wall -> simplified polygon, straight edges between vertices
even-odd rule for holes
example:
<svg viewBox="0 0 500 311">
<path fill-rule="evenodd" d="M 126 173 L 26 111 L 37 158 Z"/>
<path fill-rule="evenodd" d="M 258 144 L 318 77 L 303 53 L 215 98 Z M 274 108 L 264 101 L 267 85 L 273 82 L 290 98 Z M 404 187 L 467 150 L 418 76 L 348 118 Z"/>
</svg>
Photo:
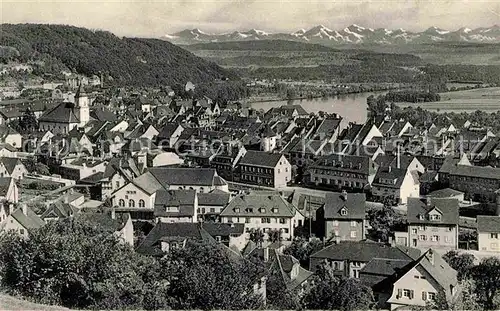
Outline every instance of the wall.
<svg viewBox="0 0 500 311">
<path fill-rule="evenodd" d="M 478 236 L 478 247 L 479 251 L 500 252 L 500 233 L 498 233 L 498 238 L 491 238 L 491 234 L 489 233 L 479 233 Z"/>
<path fill-rule="evenodd" d="M 325 221 L 325 234 L 326 240 L 334 236 L 337 231 L 341 241 L 359 241 L 364 239 L 364 224 L 363 220 L 352 220 L 356 225 L 351 227 L 351 220 L 337 220 L 337 221 L 329 219 Z M 355 232 L 357 236 L 353 237 L 351 236 L 351 232 Z"/>
<path fill-rule="evenodd" d="M 415 247 L 423 249 L 433 248 L 434 249 L 448 249 L 450 250 L 458 248 L 458 230 L 457 226 L 451 225 L 432 226 L 428 225 L 427 226 L 409 225 L 408 227 L 409 233 L 409 237 L 408 242 L 410 247 Z M 431 236 L 438 235 L 439 237 L 439 241 L 431 241 Z M 425 235 L 427 239 L 426 241 L 420 240 L 420 235 Z M 414 244 L 414 239 L 417 239 L 417 245 Z"/>
</svg>

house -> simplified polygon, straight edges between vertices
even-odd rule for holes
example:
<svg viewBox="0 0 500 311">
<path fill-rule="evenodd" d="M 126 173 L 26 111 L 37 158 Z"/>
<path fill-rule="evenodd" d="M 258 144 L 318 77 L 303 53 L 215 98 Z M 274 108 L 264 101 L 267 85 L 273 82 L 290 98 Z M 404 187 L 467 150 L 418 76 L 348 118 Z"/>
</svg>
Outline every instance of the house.
<svg viewBox="0 0 500 311">
<path fill-rule="evenodd" d="M 99 159 L 96 160 L 92 159 L 79 158 L 69 163 L 62 164 L 57 168 L 57 172 L 64 178 L 73 180 L 78 181 L 99 172 L 103 172 L 106 170 L 107 162 Z"/>
<path fill-rule="evenodd" d="M 163 189 L 162 184 L 149 172 L 148 172 L 135 178 L 131 181 L 126 183 L 120 188 L 114 192 L 111 196 L 112 203 L 118 213 L 130 213 L 133 219 L 153 219 L 153 214 L 157 190 Z"/>
<path fill-rule="evenodd" d="M 156 194 L 154 205 L 154 216 L 157 222 L 175 222 L 184 223 L 197 222 L 198 197 L 195 190 L 171 190 L 159 189 Z"/>
<path fill-rule="evenodd" d="M 134 230 L 132 222 L 132 217 L 127 213 L 116 214 L 114 209 L 109 210 L 102 213 L 95 212 L 83 213 L 81 215 L 82 219 L 94 223 L 100 227 L 107 230 L 111 231 L 118 239 L 122 243 L 130 246 L 134 246 Z"/>
<path fill-rule="evenodd" d="M 10 177 L 0 177 L 0 200 L 4 200 L 11 203 L 17 203 L 19 199 L 19 194 L 18 187 L 14 178 Z"/>
<path fill-rule="evenodd" d="M 45 131 L 48 130 L 55 134 L 67 134 L 76 127 L 83 127 L 89 122 L 90 118 L 90 110 L 89 112 L 90 101 L 81 84 L 76 93 L 74 102 L 64 102 L 44 112 L 42 116 L 39 119 L 39 128 Z"/>
<path fill-rule="evenodd" d="M 310 260 L 309 269 L 315 273 L 320 265 L 325 264 L 331 268 L 334 275 L 355 278 L 360 278 L 360 272 L 367 264 L 375 258 L 393 260 L 401 260 L 410 262 L 420 256 L 419 250 L 401 246 L 391 246 L 384 243 L 379 243 L 367 240 L 362 241 L 341 241 L 328 246 L 310 256 Z"/>
<path fill-rule="evenodd" d="M 273 260 L 269 269 L 270 274 L 275 274 L 282 282 L 282 284 L 290 294 L 300 296 L 304 293 L 311 281 L 311 277 L 313 276 L 313 272 L 310 271 L 301 267 L 300 262 L 296 258 L 291 255 L 280 254 L 276 249 L 269 250 L 273 259 Z"/>
<path fill-rule="evenodd" d="M 22 135 L 8 125 L 0 125 L 0 143 L 4 144 L 8 144 L 16 148 L 21 148 L 22 146 Z"/>
<path fill-rule="evenodd" d="M 412 171 L 408 168 L 394 168 L 391 166 L 379 168 L 372 183 L 372 195 L 380 200 L 380 201 L 389 200 L 394 203 L 399 204 L 406 204 L 408 199 L 408 198 L 419 197 L 420 193 L 420 182 L 417 170 Z"/>
<path fill-rule="evenodd" d="M 457 272 L 451 268 L 439 254 L 433 250 L 429 249 L 417 259 L 408 264 L 397 271 L 392 276 L 377 284 L 373 288 L 375 296 L 378 297 L 379 307 L 384 308 L 390 308 L 390 310 L 406 310 L 425 307 L 435 301 L 439 294 L 450 304 L 456 300 L 460 292 L 457 277 Z"/>
<path fill-rule="evenodd" d="M 0 232 L 5 232 L 14 231 L 22 236 L 27 238 L 29 235 L 29 231 L 40 228 L 45 224 L 43 220 L 34 213 L 26 204 L 22 204 L 21 206 L 7 216 L 7 217 L 0 225 Z"/>
<path fill-rule="evenodd" d="M 349 193 L 345 192 L 339 193 L 327 192 L 325 199 L 325 204 L 317 212 L 317 221 L 324 221 L 324 237 L 327 239 L 334 239 L 337 241 L 359 241 L 365 239 L 366 229 L 366 222 L 365 218 L 366 206 L 366 197 L 364 193 Z"/>
<path fill-rule="evenodd" d="M 351 190 L 360 192 L 365 190 L 372 182 L 377 171 L 377 165 L 368 157 L 356 156 L 352 155 L 332 154 L 321 158 L 309 167 L 310 177 L 310 183 L 337 190 Z"/>
<path fill-rule="evenodd" d="M 78 211 L 74 206 L 68 203 L 57 201 L 49 205 L 49 206 L 43 213 L 40 217 L 46 224 L 50 221 L 55 221 L 66 218 L 73 217 Z"/>
<path fill-rule="evenodd" d="M 213 221 L 218 220 L 220 214 L 223 208 L 227 205 L 231 198 L 231 196 L 229 193 L 219 190 L 214 190 L 208 193 L 198 193 L 198 205 L 197 212 L 199 220 L 205 221 L 207 220 L 211 220 Z"/>
<path fill-rule="evenodd" d="M 234 145 L 230 144 L 224 144 L 219 150 L 210 163 L 210 166 L 216 170 L 219 176 L 229 181 L 234 181 L 240 177 L 236 170 L 237 164 L 247 151 L 244 146 Z"/>
<path fill-rule="evenodd" d="M 266 191 L 251 191 L 251 192 L 240 194 L 233 198 L 221 212 L 220 217 L 222 223 L 227 223 L 244 224 L 246 232 L 250 232 L 252 229 L 261 230 L 264 234 L 266 240 L 268 237 L 267 232 L 274 230 L 280 231 L 282 240 L 289 240 L 293 239 L 294 233 L 294 229 L 297 225 L 299 219 L 303 220 L 303 216 L 289 203 L 277 193 Z"/>
<path fill-rule="evenodd" d="M 484 167 L 461 165 L 457 165 L 452 167 L 449 173 L 449 184 L 450 188 L 464 192 L 465 196 L 474 200 L 484 202 L 495 200 L 495 191 L 500 188 L 500 168 Z"/>
<path fill-rule="evenodd" d="M 416 198 L 408 198 L 407 210 L 408 236 L 406 243 L 410 246 L 421 249 L 433 248 L 434 249 L 453 250 L 458 248 L 459 202 L 457 199 L 453 199 L 441 198 L 443 199 L 431 198 L 424 199 Z"/>
<path fill-rule="evenodd" d="M 240 175 L 240 183 L 259 185 L 275 188 L 284 187 L 291 181 L 291 165 L 284 155 L 277 153 L 270 153 L 259 151 L 248 150 L 238 163 L 238 167 Z"/>
<path fill-rule="evenodd" d="M 23 178 L 28 172 L 26 168 L 22 162 L 21 159 L 17 158 L 5 157 L 1 157 L 0 160 L 0 176 L 3 177 L 11 177 L 15 179 L 15 180 L 19 180 Z"/>
<path fill-rule="evenodd" d="M 159 183 L 165 186 L 163 187 L 170 190 L 183 189 L 195 190 L 199 193 L 209 192 L 218 189 L 228 193 L 228 186 L 226 181 L 218 175 L 215 169 L 207 168 L 190 168 L 168 167 L 155 167 L 149 169 L 149 173 L 153 175 Z"/>
<path fill-rule="evenodd" d="M 239 225 L 219 224 L 210 225 L 205 229 L 207 224 L 199 223 L 166 223 L 159 221 L 155 226 L 140 244 L 137 246 L 136 251 L 142 254 L 154 256 L 162 256 L 172 249 L 179 248 L 183 248 L 189 240 L 193 241 L 203 241 L 215 245 L 221 245 L 228 253 L 234 257 L 242 258 L 240 254 L 227 246 L 231 238 L 243 235 L 243 226 Z M 206 230 L 210 230 L 212 234 L 216 234 L 215 238 Z"/>
<path fill-rule="evenodd" d="M 478 215 L 477 218 L 478 247 L 480 251 L 496 252 L 500 252 L 500 216 L 494 216 Z"/>
</svg>

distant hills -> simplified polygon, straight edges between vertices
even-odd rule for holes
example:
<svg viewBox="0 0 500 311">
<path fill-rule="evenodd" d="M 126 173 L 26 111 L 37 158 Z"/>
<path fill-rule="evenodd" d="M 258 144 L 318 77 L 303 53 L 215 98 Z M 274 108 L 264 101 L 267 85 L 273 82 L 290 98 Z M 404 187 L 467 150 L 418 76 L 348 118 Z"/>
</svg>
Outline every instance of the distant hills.
<svg viewBox="0 0 500 311">
<path fill-rule="evenodd" d="M 163 40 L 155 39 L 129 38 L 120 38 L 108 32 L 61 25 L 23 24 L 1 24 L 0 29 L 0 61 L 7 61 L 30 62 L 36 65 L 38 73 L 58 75 L 64 67 L 74 72 L 89 75 L 98 75 L 102 73 L 121 85 L 171 85 L 191 81 L 195 83 L 212 81 L 225 78 L 238 79 L 235 74 L 218 66 L 214 63 L 200 58 L 181 48 Z"/>
<path fill-rule="evenodd" d="M 486 43 L 500 43 L 500 26 L 496 25 L 486 28 L 485 27 L 473 29 L 467 28 L 463 28 L 453 31 L 446 30 L 435 27 L 431 27 L 424 31 L 420 32 L 413 32 L 402 29 L 397 29 L 393 30 L 381 28 L 377 29 L 368 28 L 353 24 L 341 30 L 333 30 L 321 25 L 316 26 L 308 30 L 303 29 L 290 33 L 271 33 L 261 30 L 252 29 L 247 31 L 236 31 L 228 33 L 216 34 L 206 33 L 199 29 L 188 29 L 172 34 L 166 35 L 162 38 L 177 44 L 193 44 L 203 42 L 250 41 L 263 40 L 287 40 L 330 45 L 335 45 L 378 44 L 382 45 L 405 44 L 420 44 L 440 42 L 463 42 Z"/>
</svg>

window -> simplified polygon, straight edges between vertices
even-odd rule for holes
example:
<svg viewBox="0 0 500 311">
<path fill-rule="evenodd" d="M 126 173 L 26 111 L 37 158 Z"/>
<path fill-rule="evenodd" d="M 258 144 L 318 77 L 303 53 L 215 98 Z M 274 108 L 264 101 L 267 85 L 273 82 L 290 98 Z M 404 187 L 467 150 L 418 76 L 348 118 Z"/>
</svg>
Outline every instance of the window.
<svg viewBox="0 0 500 311">
<path fill-rule="evenodd" d="M 356 238 L 357 234 L 357 232 L 355 231 L 351 231 L 350 235 L 352 239 L 353 238 Z"/>
<path fill-rule="evenodd" d="M 348 215 L 347 214 L 347 209 L 345 208 L 344 207 L 341 211 L 341 215 L 344 216 Z"/>
<path fill-rule="evenodd" d="M 415 228 L 412 229 L 412 234 L 417 234 L 417 229 Z"/>
<path fill-rule="evenodd" d="M 407 289 L 403 289 L 403 297 L 405 297 L 409 299 L 413 299 L 413 290 Z"/>
<path fill-rule="evenodd" d="M 436 296 L 436 293 L 432 292 L 429 292 L 428 294 L 427 292 L 428 300 L 435 300 Z"/>
<path fill-rule="evenodd" d="M 206 210 L 207 209 L 203 208 L 201 210 L 202 214 L 205 214 Z"/>
<path fill-rule="evenodd" d="M 116 181 L 115 185 L 116 183 L 116 188 L 120 188 L 120 183 L 121 182 L 117 181 Z"/>
<path fill-rule="evenodd" d="M 215 208 L 210 208 L 210 213 L 215 213 Z"/>
<path fill-rule="evenodd" d="M 427 236 L 425 235 L 420 235 L 419 238 L 419 240 L 424 241 L 428 240 L 427 239 Z"/>
<path fill-rule="evenodd" d="M 131 208 L 135 207 L 135 201 L 132 199 L 130 199 L 128 203 L 129 207 Z"/>
<path fill-rule="evenodd" d="M 273 213 L 278 213 L 279 209 L 278 211 L 278 208 L 272 208 L 271 211 Z"/>
<path fill-rule="evenodd" d="M 430 215 L 430 220 L 433 221 L 437 221 L 441 220 L 441 215 L 437 214 L 432 214 L 434 215 Z"/>
<path fill-rule="evenodd" d="M 423 291 L 422 294 L 422 300 L 425 301 L 427 300 L 427 292 Z"/>
<path fill-rule="evenodd" d="M 490 236 L 491 239 L 498 239 L 498 233 L 491 233 Z"/>
<path fill-rule="evenodd" d="M 286 219 L 284 218 L 280 218 L 279 221 L 280 224 L 286 224 Z"/>
<path fill-rule="evenodd" d="M 451 243 L 451 241 L 450 237 L 446 236 L 445 238 L 445 242 L 447 243 Z"/>
<path fill-rule="evenodd" d="M 351 227 L 356 227 L 357 223 L 356 221 L 351 221 Z"/>
<path fill-rule="evenodd" d="M 139 201 L 139 207 L 144 208 L 145 206 L 145 201 L 141 199 Z"/>
<path fill-rule="evenodd" d="M 217 236 L 215 237 L 217 242 L 221 242 L 221 236 Z"/>
<path fill-rule="evenodd" d="M 250 218 L 246 217 L 245 219 L 245 223 L 250 223 Z"/>
<path fill-rule="evenodd" d="M 19 233 L 22 235 L 24 235 L 24 229 L 20 228 L 22 229 L 19 229 Z"/>
<path fill-rule="evenodd" d="M 431 237 L 431 241 L 435 242 L 439 241 L 439 236 L 435 235 L 434 235 L 432 236 Z"/>
<path fill-rule="evenodd" d="M 119 202 L 119 206 L 121 207 L 125 207 L 125 201 L 122 199 L 120 199 Z"/>
<path fill-rule="evenodd" d="M 424 231 L 425 230 L 425 226 L 418 226 L 418 230 L 420 231 Z"/>
</svg>

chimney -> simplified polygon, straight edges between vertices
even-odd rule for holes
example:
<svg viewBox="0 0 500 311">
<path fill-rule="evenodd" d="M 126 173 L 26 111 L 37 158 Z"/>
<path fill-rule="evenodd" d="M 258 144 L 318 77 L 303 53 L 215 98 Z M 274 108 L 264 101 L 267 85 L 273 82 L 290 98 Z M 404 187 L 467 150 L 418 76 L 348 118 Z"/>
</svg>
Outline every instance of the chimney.
<svg viewBox="0 0 500 311">
<path fill-rule="evenodd" d="M 68 204 L 69 202 L 69 196 L 68 195 L 64 195 L 63 200 L 64 203 Z"/>
<path fill-rule="evenodd" d="M 401 167 L 400 151 L 400 146 L 398 143 L 397 148 L 397 168 L 400 169 Z"/>
<path fill-rule="evenodd" d="M 269 260 L 269 249 L 270 248 L 267 247 L 263 248 L 263 252 L 264 262 L 268 262 Z"/>
<path fill-rule="evenodd" d="M 429 249 L 427 254 L 427 258 L 432 265 L 434 265 L 434 253 L 432 249 Z"/>
<path fill-rule="evenodd" d="M 111 217 L 112 219 L 116 219 L 116 213 L 115 208 L 111 208 Z"/>
<path fill-rule="evenodd" d="M 392 167 L 390 165 L 388 168 L 388 172 L 391 172 L 392 171 Z"/>
<path fill-rule="evenodd" d="M 426 206 L 430 207 L 432 204 L 431 198 L 429 197 L 427 197 L 426 202 Z"/>
<path fill-rule="evenodd" d="M 344 201 L 347 201 L 347 191 L 346 190 L 342 190 L 342 197 Z"/>
<path fill-rule="evenodd" d="M 496 198 L 496 215 L 499 216 L 500 216 L 500 189 L 495 192 Z"/>
<path fill-rule="evenodd" d="M 335 236 L 335 244 L 340 244 L 340 236 Z"/>
<path fill-rule="evenodd" d="M 23 203 L 21 206 L 22 209 L 22 213 L 25 215 L 27 215 L 27 208 L 28 210 L 27 204 Z"/>
</svg>

